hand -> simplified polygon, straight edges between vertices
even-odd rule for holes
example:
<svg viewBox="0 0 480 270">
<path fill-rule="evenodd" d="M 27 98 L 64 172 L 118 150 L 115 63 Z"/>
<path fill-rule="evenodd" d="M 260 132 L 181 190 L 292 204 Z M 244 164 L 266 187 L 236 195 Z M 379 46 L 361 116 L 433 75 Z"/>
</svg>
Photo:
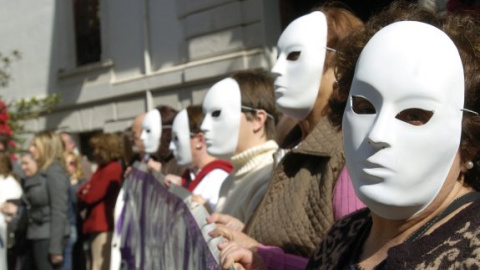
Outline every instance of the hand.
<svg viewBox="0 0 480 270">
<path fill-rule="evenodd" d="M 60 254 L 50 254 L 50 262 L 54 265 L 58 265 L 62 264 L 63 260 L 63 256 Z"/>
<path fill-rule="evenodd" d="M 3 214 L 10 215 L 15 215 L 18 211 L 18 206 L 15 204 L 10 202 L 6 202 L 1 205 L 1 211 Z"/>
<path fill-rule="evenodd" d="M 84 209 L 80 211 L 79 214 L 82 220 L 82 221 L 86 219 L 87 213 L 87 209 Z"/>
<path fill-rule="evenodd" d="M 83 189 L 81 189 L 81 195 L 84 195 L 88 193 L 91 187 L 90 183 L 88 183 L 86 184 L 85 185 Z"/>
<path fill-rule="evenodd" d="M 250 250 L 241 247 L 235 243 L 220 243 L 217 247 L 221 252 L 220 265 L 222 269 L 229 270 L 233 265 L 236 270 L 265 270 L 267 269 L 262 259 L 255 253 Z"/>
<path fill-rule="evenodd" d="M 5 202 L 7 203 L 3 203 L 0 208 L 2 213 L 5 215 L 5 220 L 8 224 L 12 219 L 12 217 L 16 215 L 18 211 L 18 207 L 16 204 L 9 202 Z"/>
<path fill-rule="evenodd" d="M 215 229 L 208 233 L 208 235 L 214 238 L 220 236 L 221 236 L 229 242 L 235 242 L 238 246 L 249 249 L 255 252 L 258 248 L 259 243 L 254 239 L 248 236 L 244 233 L 240 231 L 233 230 L 224 225 L 220 224 L 216 224 L 216 229 Z"/>
<path fill-rule="evenodd" d="M 220 224 L 224 225 L 229 228 L 236 231 L 242 231 L 245 226 L 242 221 L 239 220 L 229 215 L 217 213 L 214 213 L 208 217 L 207 218 L 207 222 L 210 223 Z"/>
<path fill-rule="evenodd" d="M 161 163 L 154 160 L 150 158 L 147 163 L 147 168 L 150 172 L 153 171 L 161 172 L 162 166 L 162 164 Z"/>
<path fill-rule="evenodd" d="M 167 174 L 165 177 L 165 186 L 169 188 L 172 185 L 170 184 L 174 184 L 180 186 L 182 182 L 182 178 L 179 176 L 171 174 Z"/>
<path fill-rule="evenodd" d="M 127 178 L 131 171 L 131 166 L 127 167 L 124 173 L 123 177 L 126 178 Z"/>
<path fill-rule="evenodd" d="M 205 205 L 206 201 L 201 195 L 196 194 L 192 194 L 192 202 L 199 203 L 197 204 Z"/>
</svg>

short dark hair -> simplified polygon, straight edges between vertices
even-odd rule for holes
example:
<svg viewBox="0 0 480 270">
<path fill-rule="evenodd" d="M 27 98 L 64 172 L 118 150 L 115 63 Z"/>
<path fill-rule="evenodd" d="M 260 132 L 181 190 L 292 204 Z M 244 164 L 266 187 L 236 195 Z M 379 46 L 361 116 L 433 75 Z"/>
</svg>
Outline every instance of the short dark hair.
<svg viewBox="0 0 480 270">
<path fill-rule="evenodd" d="M 230 77 L 236 80 L 240 88 L 241 94 L 241 105 L 257 109 L 262 109 L 275 118 L 273 120 L 268 116 L 264 124 L 265 128 L 265 134 L 268 139 L 275 139 L 275 127 L 278 120 L 277 110 L 276 110 L 274 93 L 273 88 L 274 80 L 272 75 L 264 69 L 252 69 L 248 70 L 244 70 L 233 73 Z M 248 120 L 252 120 L 254 116 L 253 112 L 249 111 L 245 111 L 245 114 Z"/>
<path fill-rule="evenodd" d="M 172 152 L 169 150 L 169 146 L 171 139 L 171 127 L 167 127 L 172 125 L 174 119 L 178 112 L 178 111 L 169 106 L 163 105 L 156 108 L 159 112 L 161 116 L 162 134 L 160 140 L 160 145 L 157 151 L 157 155 L 161 162 L 165 159 L 168 159 Z"/>
<path fill-rule="evenodd" d="M 189 123 L 190 132 L 196 134 L 201 132 L 201 128 L 200 128 L 204 118 L 204 114 L 201 105 L 191 105 L 186 108 L 187 113 L 188 117 Z"/>
</svg>

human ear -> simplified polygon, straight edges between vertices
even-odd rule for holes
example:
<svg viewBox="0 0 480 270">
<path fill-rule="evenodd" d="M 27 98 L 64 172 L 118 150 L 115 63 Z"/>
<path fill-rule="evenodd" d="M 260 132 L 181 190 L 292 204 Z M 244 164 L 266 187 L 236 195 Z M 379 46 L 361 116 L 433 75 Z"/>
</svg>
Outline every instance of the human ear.
<svg viewBox="0 0 480 270">
<path fill-rule="evenodd" d="M 192 139 L 192 143 L 195 149 L 199 150 L 203 148 L 205 145 L 204 134 L 200 132 L 201 133 L 197 133 Z"/>
<path fill-rule="evenodd" d="M 198 138 L 198 142 L 203 144 L 205 143 L 204 136 L 203 132 L 200 132 L 196 134 L 196 138 Z"/>
<path fill-rule="evenodd" d="M 261 131 L 264 126 L 268 116 L 267 117 L 267 113 L 264 110 L 260 109 L 258 110 L 257 110 L 254 117 L 252 121 L 253 123 L 253 130 L 255 133 Z"/>
</svg>

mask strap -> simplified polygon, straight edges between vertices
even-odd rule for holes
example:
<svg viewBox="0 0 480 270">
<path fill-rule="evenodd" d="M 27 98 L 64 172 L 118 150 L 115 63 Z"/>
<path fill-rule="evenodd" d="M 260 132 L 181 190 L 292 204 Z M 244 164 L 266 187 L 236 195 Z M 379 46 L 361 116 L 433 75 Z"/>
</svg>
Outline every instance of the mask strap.
<svg viewBox="0 0 480 270">
<path fill-rule="evenodd" d="M 172 127 L 172 125 L 166 125 L 162 126 L 162 129 L 171 129 Z"/>
<path fill-rule="evenodd" d="M 336 51 L 337 53 L 337 50 L 329 47 L 325 47 L 325 49 L 335 53 Z"/>
<path fill-rule="evenodd" d="M 475 111 L 464 108 L 463 109 L 459 109 L 462 111 L 471 113 L 477 116 L 479 116 L 479 113 Z"/>
<path fill-rule="evenodd" d="M 242 104 L 241 108 L 245 110 L 250 111 L 257 112 L 259 109 L 252 108 L 247 106 L 243 106 Z M 267 117 L 269 117 L 273 120 L 275 120 L 275 118 L 269 113 L 265 111 L 265 112 L 267 115 Z"/>
</svg>

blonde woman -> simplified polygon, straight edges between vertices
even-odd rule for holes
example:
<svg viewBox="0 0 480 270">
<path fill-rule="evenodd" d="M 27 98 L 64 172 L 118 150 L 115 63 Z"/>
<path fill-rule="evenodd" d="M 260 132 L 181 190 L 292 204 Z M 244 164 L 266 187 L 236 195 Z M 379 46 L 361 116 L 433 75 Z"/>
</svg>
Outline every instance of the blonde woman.
<svg viewBox="0 0 480 270">
<path fill-rule="evenodd" d="M 55 133 L 49 132 L 42 132 L 35 135 L 31 142 L 29 149 L 30 153 L 37 163 L 39 171 L 25 182 L 24 189 L 29 221 L 27 229 L 27 239 L 30 240 L 30 245 L 32 257 L 31 260 L 38 269 L 60 269 L 64 260 L 63 255 L 64 245 L 69 234 L 70 228 L 67 216 L 69 189 L 69 179 L 64 169 L 63 148 L 60 138 Z"/>
<path fill-rule="evenodd" d="M 80 158 L 80 156 L 71 151 L 66 151 L 64 154 L 66 167 L 70 180 L 71 188 L 70 186 L 71 211 L 68 211 L 68 217 L 70 224 L 70 235 L 69 240 L 64 251 L 64 264 L 61 270 L 68 270 L 72 269 L 73 265 L 77 266 L 84 265 L 85 259 L 82 246 L 84 237 L 81 232 L 82 226 L 82 220 L 80 210 L 82 210 L 77 200 L 76 193 L 84 183 L 88 182 L 84 177 L 84 172 Z"/>
</svg>

